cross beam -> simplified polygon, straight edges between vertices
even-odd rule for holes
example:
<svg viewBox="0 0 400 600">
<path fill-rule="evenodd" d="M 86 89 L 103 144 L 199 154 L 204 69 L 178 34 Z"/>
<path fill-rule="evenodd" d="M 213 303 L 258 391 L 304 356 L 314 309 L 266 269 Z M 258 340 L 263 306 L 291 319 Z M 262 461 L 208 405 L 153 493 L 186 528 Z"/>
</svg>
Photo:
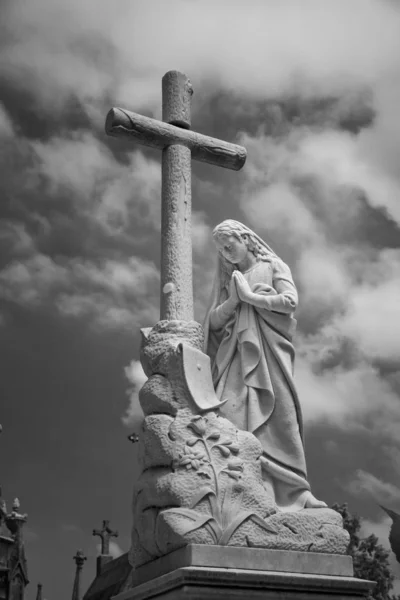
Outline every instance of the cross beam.
<svg viewBox="0 0 400 600">
<path fill-rule="evenodd" d="M 119 108 L 114 108 L 109 111 L 106 120 L 106 132 L 110 135 L 116 137 L 125 137 L 145 146 L 162 149 L 174 144 L 180 145 L 190 149 L 192 159 L 234 170 L 240 170 L 246 161 L 246 150 L 241 146 L 233 144 L 195 132 L 172 125 Z"/>
<path fill-rule="evenodd" d="M 191 159 L 235 170 L 242 168 L 246 159 L 246 148 L 190 131 L 191 121 L 190 111 L 193 88 L 187 76 L 177 71 L 169 71 L 162 79 L 163 122 L 118 108 L 110 109 L 106 119 L 106 133 L 111 136 L 128 138 L 141 144 L 162 150 L 162 196 L 161 303 L 160 318 L 170 320 L 176 319 L 189 321 L 193 319 L 192 249 L 191 230 Z"/>
</svg>

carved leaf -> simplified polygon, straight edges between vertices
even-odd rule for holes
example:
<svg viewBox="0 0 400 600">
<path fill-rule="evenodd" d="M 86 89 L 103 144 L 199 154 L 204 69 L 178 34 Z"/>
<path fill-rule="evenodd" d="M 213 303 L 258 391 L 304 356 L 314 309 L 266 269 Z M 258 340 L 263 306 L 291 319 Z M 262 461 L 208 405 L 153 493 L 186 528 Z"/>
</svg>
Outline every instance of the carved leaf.
<svg viewBox="0 0 400 600">
<path fill-rule="evenodd" d="M 204 477 L 208 479 L 211 479 L 211 475 L 205 471 L 203 470 L 199 470 L 197 474 L 202 477 Z"/>
<path fill-rule="evenodd" d="M 233 506 L 232 505 L 232 486 L 230 485 L 225 489 L 225 493 L 223 498 L 221 510 L 222 522 L 222 529 L 224 530 L 233 518 L 235 513 L 232 510 Z"/>
<path fill-rule="evenodd" d="M 270 525 L 263 519 L 258 515 L 257 514 L 253 514 L 252 519 L 254 522 L 260 526 L 266 531 L 275 535 L 279 533 L 275 528 Z"/>
<path fill-rule="evenodd" d="M 233 471 L 226 469 L 224 469 L 220 471 L 220 473 L 224 473 L 228 475 L 230 478 L 236 480 L 234 481 L 239 481 L 240 478 L 241 480 L 241 473 L 235 472 L 237 471 Z"/>
<path fill-rule="evenodd" d="M 218 541 L 218 544 L 223 545 L 227 545 L 230 539 L 234 533 L 243 522 L 250 518 L 261 527 L 268 532 L 276 535 L 278 532 L 266 523 L 260 516 L 256 514 L 251 511 L 242 511 L 234 518 L 224 530 L 221 537 Z"/>
<path fill-rule="evenodd" d="M 180 508 L 165 509 L 162 514 L 173 514 L 188 518 L 188 522 L 180 526 L 180 531 L 181 535 L 185 535 L 201 527 L 207 523 L 211 523 L 214 519 L 212 515 L 207 515 L 184 507 Z"/>
<path fill-rule="evenodd" d="M 187 445 L 190 446 L 194 446 L 199 440 L 199 438 L 191 437 L 186 442 Z"/>
<path fill-rule="evenodd" d="M 214 497 L 214 500 L 216 498 L 215 493 L 210 487 L 203 487 L 192 497 L 192 501 L 190 507 L 192 509 L 200 502 L 206 497 L 210 496 Z M 211 499 L 210 497 L 210 501 L 211 503 Z"/>
<path fill-rule="evenodd" d="M 220 526 L 221 520 L 221 513 L 217 497 L 215 493 L 211 488 L 206 486 L 200 489 L 198 493 L 193 496 L 192 501 L 190 508 L 193 509 L 198 504 L 206 497 L 208 497 L 211 509 L 212 515 Z"/>
<path fill-rule="evenodd" d="M 232 445 L 233 443 L 231 439 L 227 438 L 222 440 L 221 439 L 220 444 L 227 446 Z"/>
<path fill-rule="evenodd" d="M 220 526 L 217 522 L 216 519 L 205 524 L 205 528 L 210 532 L 214 539 L 216 545 L 217 543 L 218 545 L 218 540 L 222 534 L 222 530 Z"/>
<path fill-rule="evenodd" d="M 221 445 L 219 444 L 214 447 L 216 447 L 220 450 L 222 455 L 226 458 L 230 456 L 230 451 L 225 445 Z"/>
<path fill-rule="evenodd" d="M 210 432 L 210 433 L 207 437 L 207 439 L 213 440 L 217 440 L 219 439 L 221 434 L 220 433 L 218 430 L 214 430 Z"/>
<path fill-rule="evenodd" d="M 241 511 L 231 520 L 229 524 L 224 530 L 218 542 L 219 545 L 227 545 L 229 541 L 233 534 L 239 526 L 253 514 L 251 511 Z"/>
</svg>

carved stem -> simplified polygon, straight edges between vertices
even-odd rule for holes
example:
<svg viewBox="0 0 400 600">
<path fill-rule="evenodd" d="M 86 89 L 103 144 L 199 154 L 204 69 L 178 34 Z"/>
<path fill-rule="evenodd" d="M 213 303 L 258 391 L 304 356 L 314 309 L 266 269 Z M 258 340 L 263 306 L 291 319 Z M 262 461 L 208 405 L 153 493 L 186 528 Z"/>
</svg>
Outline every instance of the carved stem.
<svg viewBox="0 0 400 600">
<path fill-rule="evenodd" d="M 218 475 L 215 467 L 213 463 L 213 461 L 210 450 L 208 446 L 207 441 L 202 438 L 201 440 L 204 444 L 208 459 L 214 475 L 215 487 L 215 491 L 217 499 L 218 502 L 219 500 L 219 490 Z"/>
</svg>

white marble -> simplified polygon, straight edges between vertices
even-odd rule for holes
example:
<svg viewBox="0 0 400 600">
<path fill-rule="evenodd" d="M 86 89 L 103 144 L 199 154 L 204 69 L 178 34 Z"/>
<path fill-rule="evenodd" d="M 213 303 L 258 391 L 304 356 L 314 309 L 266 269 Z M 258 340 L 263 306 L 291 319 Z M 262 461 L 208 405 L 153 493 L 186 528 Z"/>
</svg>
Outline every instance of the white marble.
<svg viewBox="0 0 400 600">
<path fill-rule="evenodd" d="M 293 377 L 295 350 L 292 342 L 296 326 L 294 315 L 298 302 L 298 294 L 289 268 L 258 235 L 238 221 L 226 220 L 214 229 L 214 238 L 218 252 L 218 265 L 212 300 L 205 320 L 206 350 L 211 359 L 214 385 L 218 399 L 226 402 L 219 412 L 239 428 L 253 433 L 263 446 L 262 462 L 264 477 L 273 486 L 277 507 L 289 511 L 327 506 L 312 495 L 307 479 L 301 407 Z"/>
</svg>

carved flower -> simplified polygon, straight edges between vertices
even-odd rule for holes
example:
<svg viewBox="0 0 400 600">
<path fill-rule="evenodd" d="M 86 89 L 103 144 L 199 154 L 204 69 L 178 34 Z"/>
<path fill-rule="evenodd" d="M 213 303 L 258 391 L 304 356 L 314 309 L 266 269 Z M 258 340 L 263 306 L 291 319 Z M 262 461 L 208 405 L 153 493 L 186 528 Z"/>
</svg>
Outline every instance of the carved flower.
<svg viewBox="0 0 400 600">
<path fill-rule="evenodd" d="M 227 467 L 225 468 L 220 472 L 225 473 L 232 479 L 234 479 L 237 481 L 242 477 L 243 469 L 244 471 L 244 466 L 243 462 L 239 459 L 234 457 L 227 463 Z"/>
<path fill-rule="evenodd" d="M 199 416 L 195 416 L 191 421 L 187 427 L 193 430 L 196 434 L 200 436 L 204 436 L 206 432 L 206 423 L 205 419 Z"/>
<path fill-rule="evenodd" d="M 183 453 L 179 453 L 179 458 L 173 461 L 173 468 L 182 467 L 186 467 L 187 470 L 193 469 L 198 470 L 200 466 L 206 462 L 206 458 L 204 454 L 200 451 L 196 451 L 193 449 L 185 446 Z"/>
</svg>

